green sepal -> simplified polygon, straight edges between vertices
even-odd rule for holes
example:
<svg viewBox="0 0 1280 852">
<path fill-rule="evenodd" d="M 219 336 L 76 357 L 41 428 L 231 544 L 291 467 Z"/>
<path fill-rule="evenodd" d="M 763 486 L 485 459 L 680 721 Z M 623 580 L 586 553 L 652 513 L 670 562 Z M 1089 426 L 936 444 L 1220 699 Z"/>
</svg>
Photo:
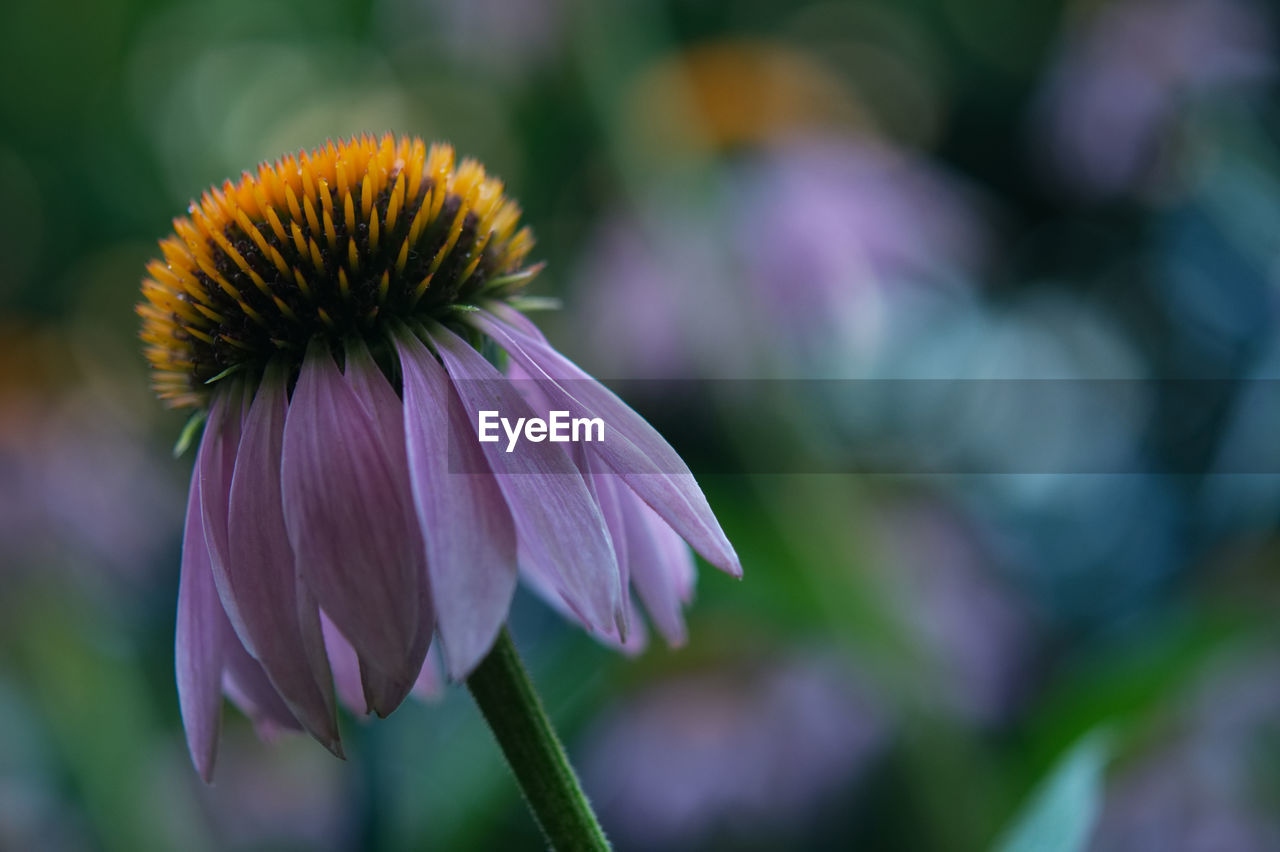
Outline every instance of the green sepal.
<svg viewBox="0 0 1280 852">
<path fill-rule="evenodd" d="M 485 290 L 499 289 L 513 285 L 518 287 L 526 284 L 541 272 L 547 266 L 545 261 L 536 264 L 514 273 L 489 279 L 485 284 Z"/>
<path fill-rule="evenodd" d="M 208 411 L 202 409 L 192 414 L 184 426 L 173 448 L 173 455 L 176 460 L 186 453 L 195 442 L 196 436 L 207 419 Z"/>
<path fill-rule="evenodd" d="M 519 311 L 524 312 L 559 310 L 564 306 L 562 300 L 554 297 L 540 296 L 517 296 L 506 299 L 507 304 Z"/>
<path fill-rule="evenodd" d="M 244 364 L 235 364 L 205 381 L 204 385 L 211 385 L 243 369 Z"/>
</svg>

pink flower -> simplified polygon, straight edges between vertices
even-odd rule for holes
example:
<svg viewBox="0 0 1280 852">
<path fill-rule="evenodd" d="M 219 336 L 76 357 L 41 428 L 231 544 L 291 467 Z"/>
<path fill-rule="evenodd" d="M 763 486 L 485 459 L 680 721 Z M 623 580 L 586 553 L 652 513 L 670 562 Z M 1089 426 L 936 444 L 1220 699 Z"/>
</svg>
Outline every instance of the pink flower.
<svg viewBox="0 0 1280 852">
<path fill-rule="evenodd" d="M 532 241 L 498 182 L 469 160 L 454 170 L 451 149 L 369 137 L 269 166 L 210 195 L 175 227 L 182 240 L 163 242 L 166 261 L 149 266 L 143 332 L 162 396 L 209 410 L 188 500 L 177 623 L 178 692 L 192 757 L 202 776 L 212 773 L 223 691 L 264 731 L 303 729 L 340 754 L 334 693 L 354 711 L 388 715 L 414 690 L 430 692 L 440 681 L 429 652 L 437 635 L 448 676 L 464 679 L 487 653 L 504 623 L 520 571 L 560 608 L 609 642 L 635 644 L 632 589 L 664 635 L 675 643 L 684 638 L 681 608 L 691 594 L 692 566 L 684 541 L 725 572 L 740 574 L 739 562 L 687 467 L 647 422 L 550 345 L 530 322 L 507 304 L 536 270 L 521 266 Z M 604 441 L 572 444 L 526 441 L 517 453 L 477 439 L 480 410 L 527 418 L 546 404 L 607 423 Z M 513 383 L 475 347 L 503 350 L 526 381 Z"/>
</svg>

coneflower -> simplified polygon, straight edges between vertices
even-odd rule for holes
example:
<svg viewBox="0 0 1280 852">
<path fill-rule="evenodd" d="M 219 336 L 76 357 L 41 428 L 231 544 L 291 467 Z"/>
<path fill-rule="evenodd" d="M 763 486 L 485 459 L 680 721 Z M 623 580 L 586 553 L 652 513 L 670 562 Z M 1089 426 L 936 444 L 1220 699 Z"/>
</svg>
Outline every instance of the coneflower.
<svg viewBox="0 0 1280 852">
<path fill-rule="evenodd" d="M 503 627 L 520 570 L 593 632 L 624 641 L 633 587 L 661 632 L 679 642 L 691 577 L 682 538 L 712 564 L 737 576 L 741 567 L 694 479 L 667 443 L 636 413 L 555 350 L 514 306 L 538 268 L 525 262 L 534 241 L 502 184 L 471 159 L 456 165 L 451 147 L 387 135 L 355 139 L 286 158 L 207 191 L 160 245 L 163 258 L 150 262 L 139 311 L 156 391 L 172 405 L 207 412 L 189 493 L 177 617 L 177 668 L 180 705 L 193 761 L 206 780 L 212 774 L 223 692 L 264 727 L 302 728 L 340 754 L 333 689 L 358 712 L 390 713 L 431 670 L 427 651 L 437 635 L 449 677 L 468 681 L 510 759 L 515 731 L 538 737 L 538 708 L 507 724 L 494 715 L 519 667 Z M 606 441 L 588 444 L 526 443 L 517 454 L 476 439 L 476 411 L 491 407 L 514 419 L 549 405 L 601 418 L 608 426 Z M 485 354 L 500 350 L 529 382 L 510 382 Z"/>
</svg>

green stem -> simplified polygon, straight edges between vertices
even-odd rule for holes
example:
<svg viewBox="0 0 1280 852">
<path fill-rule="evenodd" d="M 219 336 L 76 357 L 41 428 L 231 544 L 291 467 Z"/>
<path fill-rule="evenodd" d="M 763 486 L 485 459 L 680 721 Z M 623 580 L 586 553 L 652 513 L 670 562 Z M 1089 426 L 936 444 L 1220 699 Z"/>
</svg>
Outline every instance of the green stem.
<svg viewBox="0 0 1280 852">
<path fill-rule="evenodd" d="M 495 736 L 550 847 L 557 852 L 600 852 L 610 847 L 536 693 L 505 626 L 489 653 L 467 680 L 468 687 Z"/>
</svg>

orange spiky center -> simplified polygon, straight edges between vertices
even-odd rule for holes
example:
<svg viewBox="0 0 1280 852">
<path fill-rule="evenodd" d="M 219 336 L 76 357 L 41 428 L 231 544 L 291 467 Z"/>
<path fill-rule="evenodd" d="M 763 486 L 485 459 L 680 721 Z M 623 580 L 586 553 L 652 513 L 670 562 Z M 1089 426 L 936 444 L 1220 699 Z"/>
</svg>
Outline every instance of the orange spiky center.
<svg viewBox="0 0 1280 852">
<path fill-rule="evenodd" d="M 174 233 L 159 242 L 163 258 L 149 262 L 138 311 L 157 393 L 175 407 L 205 405 L 210 380 L 237 368 L 259 369 L 281 353 L 300 359 L 317 335 L 337 340 L 350 335 L 377 336 L 388 321 L 440 316 L 483 298 L 502 298 L 525 284 L 537 269 L 523 266 L 534 241 L 528 228 L 518 228 L 520 208 L 503 194 L 503 184 L 472 159 L 456 165 L 452 147 L 388 134 L 378 139 L 368 135 L 287 157 L 211 189 L 189 207 L 189 216 L 174 219 Z"/>
</svg>

